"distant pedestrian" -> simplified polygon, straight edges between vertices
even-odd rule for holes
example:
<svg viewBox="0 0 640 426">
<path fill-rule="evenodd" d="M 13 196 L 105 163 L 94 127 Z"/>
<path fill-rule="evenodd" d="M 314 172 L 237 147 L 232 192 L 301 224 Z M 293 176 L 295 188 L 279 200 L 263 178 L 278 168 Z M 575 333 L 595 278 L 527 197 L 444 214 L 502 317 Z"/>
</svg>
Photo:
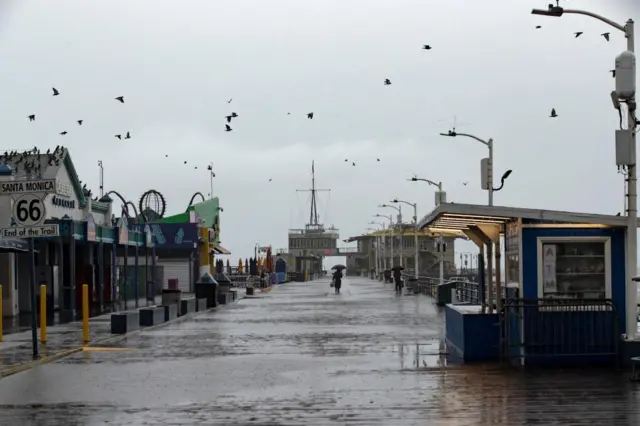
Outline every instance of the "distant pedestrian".
<svg viewBox="0 0 640 426">
<path fill-rule="evenodd" d="M 401 294 L 402 290 L 402 273 L 400 268 L 394 268 L 393 271 L 393 275 L 395 283 L 395 288 L 396 294 Z"/>
<path fill-rule="evenodd" d="M 334 272 L 333 276 L 333 280 L 334 284 L 335 294 L 340 294 L 341 282 L 343 276 L 342 271 L 338 269 Z"/>
</svg>

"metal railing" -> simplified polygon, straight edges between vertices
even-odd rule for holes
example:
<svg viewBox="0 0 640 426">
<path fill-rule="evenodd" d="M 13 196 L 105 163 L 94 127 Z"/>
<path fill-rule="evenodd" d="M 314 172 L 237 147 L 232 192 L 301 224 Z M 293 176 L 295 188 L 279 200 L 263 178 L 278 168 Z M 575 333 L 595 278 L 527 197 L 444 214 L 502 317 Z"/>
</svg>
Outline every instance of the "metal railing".
<svg viewBox="0 0 640 426">
<path fill-rule="evenodd" d="M 619 315 L 611 300 L 603 299 L 508 299 L 500 315 L 500 320 L 502 355 L 505 359 L 523 358 L 527 364 L 545 365 L 543 359 L 565 357 L 569 363 L 584 361 L 595 364 L 611 363 L 617 365 L 619 358 Z"/>
</svg>

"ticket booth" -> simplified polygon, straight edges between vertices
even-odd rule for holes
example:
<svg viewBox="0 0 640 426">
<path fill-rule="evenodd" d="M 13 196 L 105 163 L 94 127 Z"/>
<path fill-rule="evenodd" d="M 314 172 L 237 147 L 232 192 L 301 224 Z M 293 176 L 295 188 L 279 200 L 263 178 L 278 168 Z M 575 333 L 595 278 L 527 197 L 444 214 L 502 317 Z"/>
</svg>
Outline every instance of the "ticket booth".
<svg viewBox="0 0 640 426">
<path fill-rule="evenodd" d="M 478 247 L 481 275 L 479 305 L 446 305 L 446 340 L 451 353 L 465 361 L 482 361 L 501 360 L 520 365 L 554 366 L 584 364 L 617 365 L 622 356 L 624 343 L 622 336 L 626 333 L 625 316 L 627 307 L 626 292 L 626 217 L 480 205 L 442 204 L 420 222 L 421 228 L 462 230 Z M 501 257 L 503 243 L 505 259 Z"/>
</svg>

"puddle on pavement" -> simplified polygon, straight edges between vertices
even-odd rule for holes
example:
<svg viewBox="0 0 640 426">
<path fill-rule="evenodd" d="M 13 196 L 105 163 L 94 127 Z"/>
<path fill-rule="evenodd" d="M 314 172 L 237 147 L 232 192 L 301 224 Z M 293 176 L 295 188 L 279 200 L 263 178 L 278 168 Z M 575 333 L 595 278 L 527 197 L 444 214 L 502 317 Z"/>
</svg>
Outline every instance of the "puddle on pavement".
<svg viewBox="0 0 640 426">
<path fill-rule="evenodd" d="M 83 351 L 88 352 L 105 351 L 125 351 L 132 350 L 132 348 L 116 347 L 83 347 Z"/>
</svg>

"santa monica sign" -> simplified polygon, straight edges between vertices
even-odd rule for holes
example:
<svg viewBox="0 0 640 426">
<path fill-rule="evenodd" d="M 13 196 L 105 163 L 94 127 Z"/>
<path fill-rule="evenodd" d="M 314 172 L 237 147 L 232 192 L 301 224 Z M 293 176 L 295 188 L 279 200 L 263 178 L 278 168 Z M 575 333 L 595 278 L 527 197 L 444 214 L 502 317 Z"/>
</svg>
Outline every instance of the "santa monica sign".
<svg viewBox="0 0 640 426">
<path fill-rule="evenodd" d="M 4 182 L 0 183 L 0 195 L 13 195 L 31 193 L 56 193 L 56 179 L 39 179 L 37 180 L 25 180 Z"/>
</svg>

